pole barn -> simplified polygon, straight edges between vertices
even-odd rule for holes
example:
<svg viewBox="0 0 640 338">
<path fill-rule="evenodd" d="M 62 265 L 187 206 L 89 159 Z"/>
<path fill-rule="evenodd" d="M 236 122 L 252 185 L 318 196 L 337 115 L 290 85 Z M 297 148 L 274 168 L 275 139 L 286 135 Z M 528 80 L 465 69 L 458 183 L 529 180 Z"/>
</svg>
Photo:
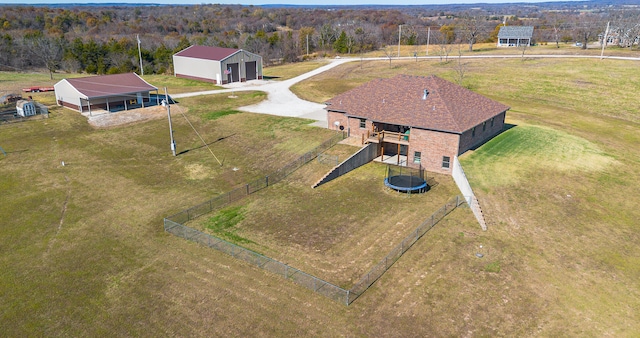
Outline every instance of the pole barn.
<svg viewBox="0 0 640 338">
<path fill-rule="evenodd" d="M 263 79 L 262 68 L 262 57 L 256 54 L 241 49 L 237 49 L 216 47 L 193 45 L 173 55 L 174 71 L 174 75 L 178 77 L 192 79 L 209 82 L 217 84 L 224 84 L 236 82 L 242 82 L 259 79 Z"/>
</svg>

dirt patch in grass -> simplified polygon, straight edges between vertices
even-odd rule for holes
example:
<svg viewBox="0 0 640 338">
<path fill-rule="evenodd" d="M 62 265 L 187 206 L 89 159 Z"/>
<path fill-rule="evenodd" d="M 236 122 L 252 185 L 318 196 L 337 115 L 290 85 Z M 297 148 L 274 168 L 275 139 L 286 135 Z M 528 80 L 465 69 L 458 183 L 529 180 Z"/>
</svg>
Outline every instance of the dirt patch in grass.
<svg viewBox="0 0 640 338">
<path fill-rule="evenodd" d="M 166 118 L 167 116 L 167 108 L 160 106 L 153 106 L 155 107 L 150 107 L 134 109 L 112 113 L 106 112 L 100 112 L 95 115 L 88 118 L 89 125 L 99 128 L 107 128 L 117 126 L 121 126 L 133 123 L 150 120 Z"/>
</svg>

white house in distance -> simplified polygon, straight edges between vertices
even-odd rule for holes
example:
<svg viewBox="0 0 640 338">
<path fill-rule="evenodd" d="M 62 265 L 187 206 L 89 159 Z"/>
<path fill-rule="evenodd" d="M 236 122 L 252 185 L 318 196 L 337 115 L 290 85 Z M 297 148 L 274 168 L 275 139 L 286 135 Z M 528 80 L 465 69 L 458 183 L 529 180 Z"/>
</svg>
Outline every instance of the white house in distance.
<svg viewBox="0 0 640 338">
<path fill-rule="evenodd" d="M 235 82 L 244 82 L 249 80 L 262 79 L 263 75 L 262 70 L 262 56 L 239 49 L 193 45 L 173 55 L 174 75 L 178 77 L 198 80 L 210 82 L 218 84 L 225 84 Z"/>
<path fill-rule="evenodd" d="M 148 105 L 151 99 L 150 91 L 157 91 L 158 89 L 150 84 L 134 73 L 119 74 L 63 79 L 54 85 L 57 104 L 83 113 L 87 111 L 90 115 L 92 109 L 98 109 L 110 111 L 125 110 L 144 107 Z"/>
<path fill-rule="evenodd" d="M 498 40 L 497 47 L 511 47 L 530 46 L 533 34 L 534 26 L 501 26 L 498 35 Z"/>
</svg>

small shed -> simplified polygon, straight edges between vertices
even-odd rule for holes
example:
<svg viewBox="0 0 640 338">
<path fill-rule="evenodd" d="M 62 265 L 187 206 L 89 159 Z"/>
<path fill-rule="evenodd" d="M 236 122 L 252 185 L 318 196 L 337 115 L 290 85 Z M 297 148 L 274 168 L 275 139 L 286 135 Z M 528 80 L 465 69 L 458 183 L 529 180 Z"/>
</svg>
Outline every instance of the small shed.
<svg viewBox="0 0 640 338">
<path fill-rule="evenodd" d="M 27 100 L 20 100 L 16 102 L 16 106 L 17 114 L 23 117 L 27 117 L 36 115 L 36 108 L 35 104 L 31 101 Z"/>
<path fill-rule="evenodd" d="M 174 71 L 174 75 L 178 77 L 210 82 L 218 84 L 225 84 L 235 82 L 242 82 L 259 79 L 263 79 L 262 66 L 262 56 L 240 49 L 193 45 L 173 55 Z"/>
<path fill-rule="evenodd" d="M 530 46 L 532 39 L 534 27 L 532 26 L 501 26 L 498 35 L 498 40 L 497 47 L 511 47 Z"/>
</svg>

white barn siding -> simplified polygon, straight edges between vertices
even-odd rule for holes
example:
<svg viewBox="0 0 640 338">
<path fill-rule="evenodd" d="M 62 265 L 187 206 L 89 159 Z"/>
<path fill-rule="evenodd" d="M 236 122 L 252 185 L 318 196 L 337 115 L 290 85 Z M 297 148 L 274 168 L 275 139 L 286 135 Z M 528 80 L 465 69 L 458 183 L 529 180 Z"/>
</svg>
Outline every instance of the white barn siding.
<svg viewBox="0 0 640 338">
<path fill-rule="evenodd" d="M 54 87 L 57 103 L 59 106 L 63 106 L 77 110 L 80 110 L 81 102 L 79 97 L 83 95 L 77 91 L 66 79 L 64 79 L 55 84 Z"/>
<path fill-rule="evenodd" d="M 220 84 L 224 84 L 232 82 L 243 82 L 249 80 L 262 79 L 262 56 L 242 50 L 237 50 L 236 52 L 220 60 L 214 60 L 192 56 L 173 55 L 174 69 L 174 75 L 177 77 L 188 78 Z M 225 74 L 228 69 L 232 72 L 229 74 Z"/>
<path fill-rule="evenodd" d="M 221 75 L 222 68 L 219 61 L 194 58 L 173 55 L 174 67 L 174 74 L 176 77 L 180 77 L 193 79 L 217 83 L 218 76 Z"/>
</svg>

